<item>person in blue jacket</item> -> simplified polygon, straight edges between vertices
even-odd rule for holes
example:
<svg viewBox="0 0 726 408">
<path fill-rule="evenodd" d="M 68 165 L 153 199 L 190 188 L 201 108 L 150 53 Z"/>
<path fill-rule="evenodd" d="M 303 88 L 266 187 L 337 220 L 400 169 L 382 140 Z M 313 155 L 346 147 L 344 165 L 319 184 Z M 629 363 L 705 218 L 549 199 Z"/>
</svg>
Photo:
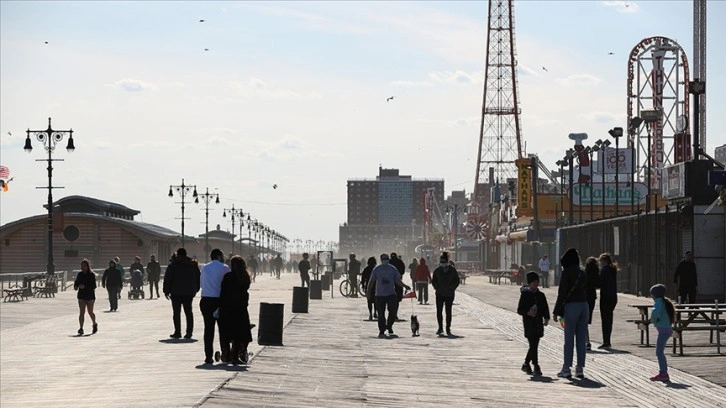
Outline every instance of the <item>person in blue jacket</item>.
<svg viewBox="0 0 726 408">
<path fill-rule="evenodd" d="M 666 344 L 673 332 L 672 325 L 675 315 L 675 308 L 671 300 L 665 297 L 666 287 L 662 284 L 655 284 L 650 289 L 651 296 L 654 300 L 654 306 L 651 316 L 651 322 L 658 332 L 658 336 L 656 346 L 656 354 L 659 365 L 659 374 L 649 379 L 652 381 L 669 381 L 669 377 L 666 357 L 664 352 Z"/>
</svg>

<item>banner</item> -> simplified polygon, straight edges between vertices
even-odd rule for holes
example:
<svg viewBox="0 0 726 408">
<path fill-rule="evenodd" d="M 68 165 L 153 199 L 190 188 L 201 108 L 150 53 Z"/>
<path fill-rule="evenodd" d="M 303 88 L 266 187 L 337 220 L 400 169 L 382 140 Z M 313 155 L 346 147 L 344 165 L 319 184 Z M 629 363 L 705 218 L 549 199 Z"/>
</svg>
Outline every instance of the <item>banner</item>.
<svg viewBox="0 0 726 408">
<path fill-rule="evenodd" d="M 664 158 L 665 153 L 664 144 L 663 120 L 662 119 L 652 124 L 652 145 L 647 147 L 651 150 L 651 158 L 652 174 L 650 182 L 652 190 L 659 190 L 661 186 L 661 175 L 660 171 L 664 166 L 665 159 Z M 651 56 L 653 63 L 653 69 L 651 75 L 653 98 L 653 110 L 663 110 L 664 70 L 664 59 L 666 52 L 666 47 L 665 49 L 659 40 L 656 46 L 652 51 Z"/>
<path fill-rule="evenodd" d="M 573 185 L 573 195 L 572 200 L 574 205 L 604 205 L 608 206 L 615 205 L 617 196 L 617 201 L 620 206 L 629 206 L 633 204 L 645 204 L 648 191 L 647 185 L 642 183 L 633 183 L 632 187 L 624 183 L 601 183 L 583 184 L 577 183 Z"/>
<path fill-rule="evenodd" d="M 622 148 L 618 149 L 612 148 L 605 148 L 604 153 L 600 151 L 598 160 L 602 160 L 603 153 L 605 157 L 605 174 L 615 174 L 616 172 L 620 175 L 629 174 L 633 173 L 633 148 Z M 599 165 L 597 171 L 598 173 L 602 172 L 602 161 L 599 161 Z"/>
<path fill-rule="evenodd" d="M 532 201 L 532 180 L 531 178 L 532 172 L 531 168 L 532 160 L 528 158 L 514 160 L 518 170 L 517 195 L 517 206 L 515 213 L 517 217 L 524 216 L 533 216 Z"/>
<path fill-rule="evenodd" d="M 665 173 L 665 180 L 663 191 L 663 198 L 668 199 L 673 199 L 686 197 L 686 193 L 685 188 L 686 184 L 685 163 L 679 163 L 666 167 L 664 171 Z"/>
</svg>

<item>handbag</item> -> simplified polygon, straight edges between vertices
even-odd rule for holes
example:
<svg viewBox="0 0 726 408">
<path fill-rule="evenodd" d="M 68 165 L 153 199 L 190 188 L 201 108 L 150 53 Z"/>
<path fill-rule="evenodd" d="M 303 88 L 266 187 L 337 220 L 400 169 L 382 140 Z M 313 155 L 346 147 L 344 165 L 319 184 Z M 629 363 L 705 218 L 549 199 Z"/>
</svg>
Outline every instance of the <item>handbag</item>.
<svg viewBox="0 0 726 408">
<path fill-rule="evenodd" d="M 578 276 L 574 284 L 565 297 L 562 302 L 556 305 L 553 311 L 553 315 L 558 316 L 564 316 L 564 307 L 567 302 L 574 291 L 578 286 L 579 282 L 581 278 L 585 273 L 580 269 Z"/>
</svg>

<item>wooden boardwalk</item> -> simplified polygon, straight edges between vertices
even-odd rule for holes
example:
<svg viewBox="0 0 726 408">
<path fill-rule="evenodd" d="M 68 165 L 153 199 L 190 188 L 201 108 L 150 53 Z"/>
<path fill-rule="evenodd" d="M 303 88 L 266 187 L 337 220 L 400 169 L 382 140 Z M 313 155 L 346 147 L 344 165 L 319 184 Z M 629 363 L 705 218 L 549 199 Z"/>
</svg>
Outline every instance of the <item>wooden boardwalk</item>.
<svg viewBox="0 0 726 408">
<path fill-rule="evenodd" d="M 99 334 L 77 338 L 77 309 L 73 292 L 64 292 L 55 297 L 0 305 L 0 403 L 1 407 L 66 406 L 143 407 L 236 406 L 262 407 L 431 406 L 450 404 L 457 406 L 621 406 L 726 407 L 726 388 L 677 369 L 671 369 L 672 384 L 652 383 L 647 378 L 658 371 L 654 356 L 645 359 L 630 351 L 588 354 L 585 380 L 564 381 L 555 377 L 562 360 L 562 330 L 550 325 L 539 350 L 544 376 L 534 380 L 519 370 L 528 346 L 522 336 L 520 319 L 505 305 L 518 288 L 486 284 L 483 278 L 469 277 L 454 306 L 453 339 L 435 336 L 435 306 L 414 305 L 422 327 L 421 337 L 412 337 L 407 321 L 394 325 L 398 338 L 377 339 L 377 323 L 368 321 L 364 298 L 350 299 L 324 292 L 324 300 L 311 300 L 309 314 L 291 314 L 291 287 L 299 282 L 297 276 L 284 274 L 281 281 L 262 276 L 252 287 L 250 313 L 254 322 L 258 318 L 260 301 L 285 303 L 284 347 L 262 347 L 253 343 L 249 349 L 255 353 L 248 368 L 200 365 L 203 359 L 202 342 L 167 341 L 172 329 L 170 303 L 165 300 L 121 300 L 118 313 L 103 313 L 107 306 L 105 292 L 98 290 Z M 691 359 L 726 362 L 721 356 L 669 357 L 669 363 Z M 195 301 L 195 338 L 201 338 L 202 319 Z M 633 344 L 638 334 L 630 322 L 622 334 Z M 408 320 L 412 303 L 405 299 L 399 314 Z M 722 378 L 723 370 L 700 376 Z M 654 354 L 654 348 L 647 348 L 643 357 Z M 625 338 L 615 337 L 616 348 Z M 627 318 L 616 313 L 616 322 Z"/>
</svg>

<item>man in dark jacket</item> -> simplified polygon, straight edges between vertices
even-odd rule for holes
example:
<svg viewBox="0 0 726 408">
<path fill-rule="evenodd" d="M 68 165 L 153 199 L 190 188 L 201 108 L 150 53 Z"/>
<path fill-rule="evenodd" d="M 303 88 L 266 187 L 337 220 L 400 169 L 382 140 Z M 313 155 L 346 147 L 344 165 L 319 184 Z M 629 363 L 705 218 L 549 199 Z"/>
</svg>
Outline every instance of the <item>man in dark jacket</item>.
<svg viewBox="0 0 726 408">
<path fill-rule="evenodd" d="M 540 339 L 544 334 L 544 327 L 550 319 L 550 314 L 548 305 L 545 294 L 538 289 L 539 283 L 539 275 L 535 272 L 531 272 L 526 275 L 528 286 L 523 286 L 520 290 L 521 294 L 517 309 L 517 313 L 522 316 L 525 336 L 528 340 L 529 344 L 529 349 L 521 370 L 530 375 L 542 376 L 542 373 L 538 361 L 538 346 Z M 530 366 L 530 361 L 534 365 L 534 372 Z"/>
<path fill-rule="evenodd" d="M 678 284 L 679 303 L 696 303 L 696 295 L 698 283 L 697 280 L 697 272 L 692 251 L 686 251 L 684 260 L 679 263 L 676 269 L 673 283 Z"/>
<path fill-rule="evenodd" d="M 348 274 L 348 278 L 350 282 L 352 288 L 352 293 L 351 297 L 358 297 L 358 276 L 361 272 L 361 262 L 357 260 L 355 254 L 350 254 L 349 257 Z"/>
<path fill-rule="evenodd" d="M 394 266 L 399 272 L 402 279 L 405 274 L 406 266 L 403 260 L 399 258 L 395 252 L 390 252 L 390 264 Z M 400 303 L 402 299 L 403 295 L 403 287 L 396 285 L 395 289 L 398 302 Z"/>
<path fill-rule="evenodd" d="M 174 333 L 169 336 L 177 339 L 181 337 L 181 326 L 180 315 L 181 309 L 183 306 L 186 319 L 186 330 L 185 339 L 191 339 L 194 325 L 192 305 L 193 299 L 200 288 L 200 271 L 198 266 L 187 255 L 185 248 L 179 248 L 176 253 L 176 259 L 167 266 L 163 284 L 163 290 L 167 299 L 171 299 L 173 312 Z"/>
<path fill-rule="evenodd" d="M 150 295 L 149 299 L 153 299 L 154 287 L 156 288 L 157 298 L 161 297 L 160 296 L 159 291 L 159 283 L 161 272 L 160 264 L 156 260 L 155 255 L 151 255 L 150 260 L 147 264 L 147 278 L 149 283 L 150 289 Z"/>
<path fill-rule="evenodd" d="M 436 335 L 443 335 L 443 311 L 444 305 L 446 310 L 446 332 L 447 336 L 452 336 L 451 330 L 452 312 L 452 308 L 456 290 L 460 282 L 458 273 L 454 267 L 450 265 L 448 256 L 442 254 L 439 265 L 434 271 L 431 283 L 435 290 L 438 328 Z"/>
</svg>

